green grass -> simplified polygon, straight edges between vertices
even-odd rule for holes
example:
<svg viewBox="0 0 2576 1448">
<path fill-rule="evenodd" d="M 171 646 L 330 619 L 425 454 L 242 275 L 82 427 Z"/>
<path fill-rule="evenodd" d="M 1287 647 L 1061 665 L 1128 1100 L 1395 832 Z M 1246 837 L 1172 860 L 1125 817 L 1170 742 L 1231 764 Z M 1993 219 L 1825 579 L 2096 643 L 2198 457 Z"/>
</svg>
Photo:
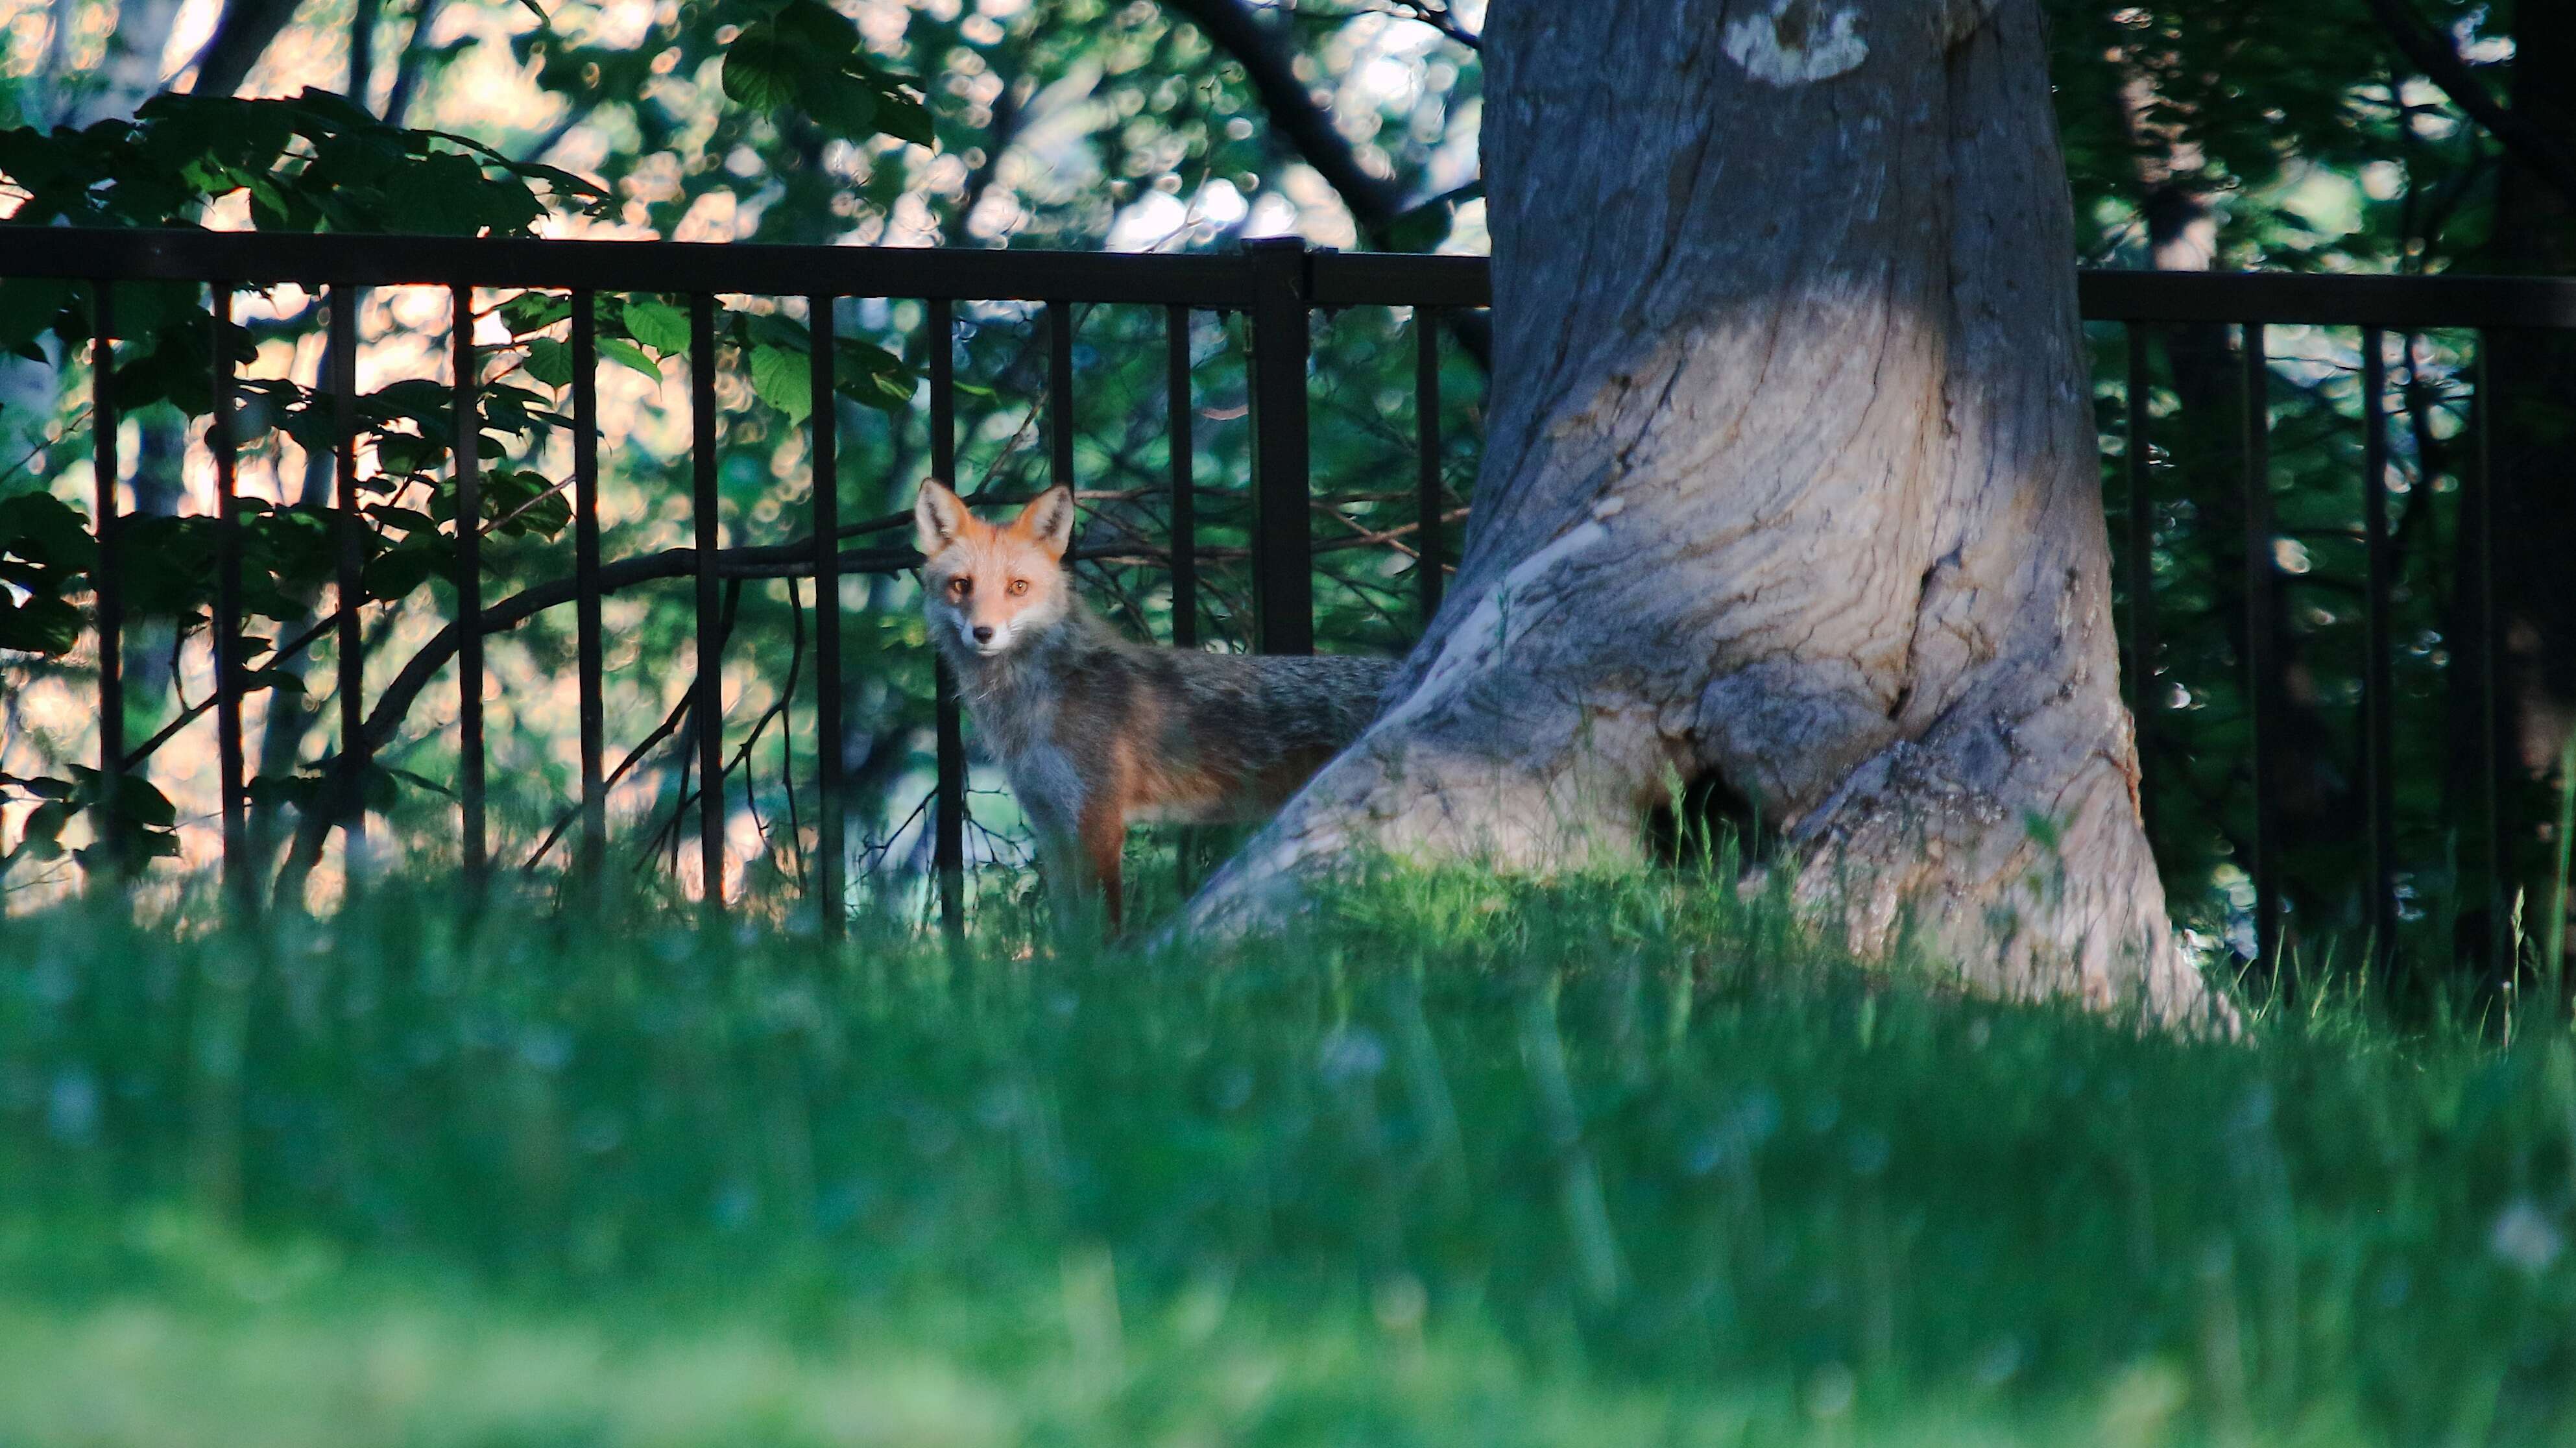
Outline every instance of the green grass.
<svg viewBox="0 0 2576 1448">
<path fill-rule="evenodd" d="M 2262 1011 L 2251 1044 L 2179 1042 L 2054 1009 L 1997 1007 L 1838 962 L 1769 903 L 1674 877 L 1511 890 L 1462 878 L 1387 880 L 1229 959 L 1055 954 L 995 931 L 961 952 L 878 923 L 839 952 L 788 929 L 691 926 L 639 905 L 595 921 L 501 900 L 465 935 L 447 890 L 389 887 L 338 920 L 196 934 L 68 909 L 0 923 L 0 1445 L 76 1444 L 2364 1443 L 2576 1441 L 2575 1060 L 2563 1022 L 2397 1032 L 2348 1002 Z"/>
</svg>

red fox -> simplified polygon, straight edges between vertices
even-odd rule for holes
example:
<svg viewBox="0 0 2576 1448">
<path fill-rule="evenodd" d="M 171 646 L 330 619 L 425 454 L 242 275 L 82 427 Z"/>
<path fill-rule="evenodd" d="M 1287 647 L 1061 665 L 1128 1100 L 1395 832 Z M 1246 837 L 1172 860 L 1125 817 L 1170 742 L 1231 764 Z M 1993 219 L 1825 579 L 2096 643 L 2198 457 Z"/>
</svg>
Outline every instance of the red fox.
<svg viewBox="0 0 2576 1448">
<path fill-rule="evenodd" d="M 1076 513 L 1072 493 L 1058 486 L 1034 499 L 1006 526 L 979 521 L 951 489 L 934 480 L 921 487 L 914 516 L 929 634 L 956 674 L 962 699 L 988 752 L 1001 766 L 1036 832 L 1048 885 L 1077 900 L 1084 881 L 1104 892 L 1109 931 L 1122 928 L 1121 863 L 1126 826 L 1139 821 L 1206 823 L 1258 820 L 1274 811 L 1373 720 L 1393 663 L 1345 657 L 1251 656 L 1154 647 L 1129 640 L 1079 602 L 1065 561 Z"/>
</svg>

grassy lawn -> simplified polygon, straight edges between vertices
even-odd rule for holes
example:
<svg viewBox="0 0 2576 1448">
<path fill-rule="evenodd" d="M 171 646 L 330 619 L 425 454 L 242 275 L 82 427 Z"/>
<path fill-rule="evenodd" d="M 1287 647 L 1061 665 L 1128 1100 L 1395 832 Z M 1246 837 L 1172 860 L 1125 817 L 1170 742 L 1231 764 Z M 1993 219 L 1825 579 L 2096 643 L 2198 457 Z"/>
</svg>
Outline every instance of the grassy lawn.
<svg viewBox="0 0 2576 1448">
<path fill-rule="evenodd" d="M 226 936 L 133 925 L 69 909 L 0 923 L 0 1445 L 676 1444 L 2359 1443 L 2576 1441 L 2576 1267 L 2565 1247 L 2576 1168 L 2576 1065 L 2564 1023 L 2398 1033 L 2355 1007 L 2263 1012 L 2250 1045 L 2176 1042 L 2056 1010 L 1995 1007 L 1838 963 L 1767 905 L 1682 880 L 1513 890 L 1448 878 L 1368 887 L 1292 934 L 1221 959 L 1037 951 L 998 932 L 958 950 L 881 925 L 837 952 L 792 929 L 693 926 L 639 907 L 579 919 L 500 901 L 468 934 L 444 890 L 388 889 L 340 918 Z"/>
</svg>

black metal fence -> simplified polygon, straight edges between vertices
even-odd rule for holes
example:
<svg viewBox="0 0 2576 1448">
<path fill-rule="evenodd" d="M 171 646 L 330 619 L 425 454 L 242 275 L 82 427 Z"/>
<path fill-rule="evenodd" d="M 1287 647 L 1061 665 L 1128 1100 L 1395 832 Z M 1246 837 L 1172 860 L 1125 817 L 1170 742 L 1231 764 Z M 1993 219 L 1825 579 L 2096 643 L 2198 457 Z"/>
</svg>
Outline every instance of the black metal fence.
<svg viewBox="0 0 2576 1448">
<path fill-rule="evenodd" d="M 27 229 L 0 232 L 0 278 L 54 278 L 90 284 L 99 363 L 108 361 L 117 282 L 203 282 L 211 293 L 214 419 L 207 436 L 216 483 L 216 713 L 225 879 L 247 899 L 253 865 L 245 826 L 243 568 L 236 491 L 235 291 L 278 283 L 322 290 L 329 300 L 338 596 L 361 598 L 354 446 L 359 430 L 355 298 L 374 286 L 444 286 L 464 319 L 476 289 L 541 289 L 570 295 L 574 576 L 560 592 L 487 609 L 482 598 L 481 529 L 454 528 L 452 573 L 460 765 L 455 791 L 462 857 L 469 872 L 488 865 L 482 639 L 565 600 L 577 609 L 582 871 L 598 871 L 607 836 L 601 599 L 632 582 L 600 558 L 596 295 L 627 292 L 689 295 L 694 550 L 672 569 L 694 579 L 700 861 L 708 900 L 725 898 L 721 578 L 814 576 L 818 735 L 840 738 L 840 587 L 848 537 L 835 486 L 813 488 L 810 545 L 720 548 L 714 296 L 744 294 L 808 299 L 814 395 L 830 397 L 834 298 L 921 298 L 932 338 L 950 336 L 960 302 L 1043 303 L 1051 480 L 1074 481 L 1072 308 L 1100 302 L 1159 306 L 1168 318 L 1170 580 L 1176 644 L 1197 643 L 1189 318 L 1195 309 L 1240 315 L 1250 334 L 1253 646 L 1265 652 L 1304 652 L 1313 647 L 1308 394 L 1310 327 L 1316 313 L 1368 305 L 1417 308 L 1417 586 L 1424 615 L 1438 604 L 1442 551 L 1438 316 L 1490 304 L 1482 259 L 1341 254 L 1273 240 L 1222 255 L 1142 255 Z M 2368 660 L 2361 710 L 2368 843 L 2367 922 L 2382 941 L 2394 935 L 2397 861 L 2391 821 L 2390 577 L 2382 335 L 2400 329 L 2576 328 L 2576 281 L 2102 272 L 2081 277 L 2083 315 L 2125 329 L 2126 671 L 2137 703 L 2157 675 L 2158 625 L 2149 343 L 2160 327 L 2228 325 L 2241 329 L 2246 704 L 2250 715 L 2255 941 L 2266 950 L 2281 938 L 2282 903 L 2277 838 L 2282 667 L 2269 626 L 2279 574 L 2272 529 L 2268 325 L 2361 329 Z M 107 795 L 139 760 L 125 734 L 116 369 L 93 367 L 99 772 Z M 937 720 L 936 867 L 949 920 L 961 911 L 966 768 L 954 692 L 941 678 Z M 335 826 L 353 837 L 366 826 L 353 795 L 369 754 L 359 610 L 338 609 L 338 772 L 349 784 Z M 2481 580 L 2478 690 L 2486 716 L 2482 850 L 2494 877 L 2505 854 L 2492 572 Z M 816 893 L 827 930 L 839 928 L 847 895 L 839 749 L 821 748 Z M 956 383 L 950 346 L 926 347 L 932 476 L 957 476 Z M 470 324 L 452 333 L 455 437 L 477 436 L 476 346 Z M 836 409 L 823 404 L 809 418 L 813 478 L 837 479 Z M 479 518 L 476 448 L 455 448 L 456 518 Z M 2491 550 L 2492 511 L 2472 492 L 2461 518 Z M 2159 710 L 2137 710 L 2149 743 Z"/>
</svg>

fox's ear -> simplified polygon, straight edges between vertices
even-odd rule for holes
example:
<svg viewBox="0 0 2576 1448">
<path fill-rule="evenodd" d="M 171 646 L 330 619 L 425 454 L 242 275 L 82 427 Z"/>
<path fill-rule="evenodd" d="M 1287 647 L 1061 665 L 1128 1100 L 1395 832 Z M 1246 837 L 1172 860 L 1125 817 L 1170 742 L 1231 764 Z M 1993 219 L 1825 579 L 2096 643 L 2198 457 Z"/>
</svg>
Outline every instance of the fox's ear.
<svg viewBox="0 0 2576 1448">
<path fill-rule="evenodd" d="M 935 555 L 957 540 L 970 518 L 963 501 L 952 490 L 935 480 L 928 480 L 921 485 L 915 504 L 916 545 L 925 558 Z"/>
<path fill-rule="evenodd" d="M 1013 524 L 1013 529 L 1045 549 L 1051 556 L 1061 560 L 1068 550 L 1075 520 L 1074 496 L 1069 488 L 1058 486 L 1049 489 L 1027 504 Z"/>
</svg>

